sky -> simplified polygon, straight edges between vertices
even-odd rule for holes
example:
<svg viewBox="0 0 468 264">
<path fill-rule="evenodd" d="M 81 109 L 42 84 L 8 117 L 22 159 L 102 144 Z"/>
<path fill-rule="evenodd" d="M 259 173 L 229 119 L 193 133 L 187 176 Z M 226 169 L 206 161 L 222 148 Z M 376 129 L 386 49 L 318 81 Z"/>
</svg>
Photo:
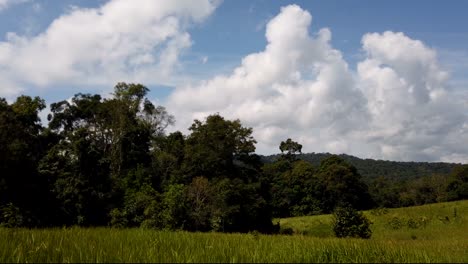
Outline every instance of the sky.
<svg viewBox="0 0 468 264">
<path fill-rule="evenodd" d="M 228 119 L 239 119 L 244 126 L 252 127 L 258 154 L 278 154 L 280 142 L 290 138 L 302 144 L 304 152 L 344 153 L 364 158 L 404 161 L 436 161 L 468 163 L 468 27 L 468 1 L 394 0 L 390 1 L 350 0 L 304 1 L 162 0 L 0 0 L 0 96 L 12 101 L 21 94 L 43 97 L 48 104 L 70 98 L 77 93 L 98 93 L 109 97 L 117 81 L 140 83 L 151 89 L 148 96 L 156 104 L 165 106 L 175 117 L 176 123 L 168 132 L 179 130 L 185 133 L 194 119 L 202 119 L 217 112 Z M 40 116 L 47 116 L 47 108 Z"/>
</svg>

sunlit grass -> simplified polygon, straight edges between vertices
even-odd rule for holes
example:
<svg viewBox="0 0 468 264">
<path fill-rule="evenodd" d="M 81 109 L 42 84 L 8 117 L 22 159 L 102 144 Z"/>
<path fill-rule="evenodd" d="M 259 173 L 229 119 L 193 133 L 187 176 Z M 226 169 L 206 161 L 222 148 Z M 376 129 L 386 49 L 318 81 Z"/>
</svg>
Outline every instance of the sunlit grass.
<svg viewBox="0 0 468 264">
<path fill-rule="evenodd" d="M 384 212 L 376 210 L 365 211 L 364 215 L 372 221 L 372 239 L 376 240 L 385 239 L 394 239 L 398 240 L 413 239 L 415 235 L 417 239 L 432 239 L 443 240 L 466 239 L 468 232 L 467 214 L 468 212 L 468 201 L 458 201 L 454 202 L 441 203 L 403 208 L 388 209 Z M 309 216 L 288 218 L 284 218 L 279 220 L 282 229 L 291 228 L 297 234 L 304 234 L 317 237 L 334 237 L 331 228 L 332 215 L 319 215 L 317 216 Z M 411 228 L 408 224 L 409 221 L 413 221 L 419 226 Z M 396 219 L 401 225 L 391 225 L 392 219 Z"/>
<path fill-rule="evenodd" d="M 338 239 L 332 237 L 329 215 L 281 219 L 282 227 L 291 227 L 297 232 L 308 235 L 278 235 L 199 233 L 160 231 L 140 229 L 83 228 L 27 230 L 29 229 L 0 229 L 0 262 L 59 262 L 63 263 L 76 262 L 402 262 L 468 262 L 468 227 L 466 220 L 468 201 L 456 202 L 389 210 L 386 214 L 380 215 L 364 212 L 373 222 L 373 236 L 370 240 L 354 239 Z M 405 226 L 395 230 L 386 224 L 394 216 L 404 219 L 423 217 L 430 218 L 424 227 L 410 228 Z M 457 208 L 455 217 L 453 208 Z M 444 218 L 449 216 L 449 222 Z"/>
</svg>

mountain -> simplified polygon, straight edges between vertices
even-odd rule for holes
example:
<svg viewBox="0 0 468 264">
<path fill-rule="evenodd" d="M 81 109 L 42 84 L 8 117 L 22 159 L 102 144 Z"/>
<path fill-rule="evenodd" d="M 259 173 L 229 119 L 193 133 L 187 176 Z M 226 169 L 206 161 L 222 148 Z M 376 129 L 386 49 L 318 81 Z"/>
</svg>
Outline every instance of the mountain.
<svg viewBox="0 0 468 264">
<path fill-rule="evenodd" d="M 385 160 L 363 159 L 353 156 L 345 154 L 339 154 L 338 156 L 342 158 L 357 168 L 360 174 L 367 180 L 379 177 L 380 176 L 401 180 L 413 179 L 434 174 L 449 174 L 455 166 L 460 165 L 456 163 L 434 162 L 412 162 L 390 161 Z M 296 155 L 300 159 L 305 160 L 311 163 L 315 166 L 318 166 L 322 160 L 334 154 L 327 153 L 307 153 Z M 265 163 L 273 162 L 281 156 L 280 154 L 275 154 L 276 155 L 261 156 L 262 161 Z"/>
</svg>

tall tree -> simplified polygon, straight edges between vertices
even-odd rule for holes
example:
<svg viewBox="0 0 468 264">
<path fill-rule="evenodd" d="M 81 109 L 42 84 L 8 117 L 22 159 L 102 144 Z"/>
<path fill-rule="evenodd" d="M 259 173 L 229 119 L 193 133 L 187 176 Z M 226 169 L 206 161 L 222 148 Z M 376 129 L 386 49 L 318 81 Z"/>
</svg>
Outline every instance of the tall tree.
<svg viewBox="0 0 468 264">
<path fill-rule="evenodd" d="M 295 154 L 300 154 L 302 150 L 302 145 L 288 138 L 286 141 L 282 141 L 280 144 L 279 148 L 283 154 L 286 152 L 285 154 L 289 157 Z"/>
<path fill-rule="evenodd" d="M 275 162 L 264 165 L 263 170 L 270 183 L 271 189 L 271 204 L 273 208 L 273 213 L 275 217 L 285 217 L 306 215 L 317 214 L 321 212 L 320 193 L 317 189 L 319 188 L 319 181 L 315 174 L 315 169 L 312 164 L 306 161 L 296 159 L 295 155 L 300 152 L 302 145 L 289 139 L 281 142 L 280 147 L 283 153 Z"/>
<path fill-rule="evenodd" d="M 113 97 L 103 100 L 99 95 L 79 94 L 75 95 L 71 102 L 63 101 L 51 105 L 51 111 L 49 128 L 60 136 L 60 140 L 51 150 L 41 166 L 42 171 L 53 181 L 52 189 L 61 203 L 64 216 L 69 224 L 78 224 L 101 225 L 109 222 L 109 212 L 114 208 L 121 207 L 129 203 L 126 199 L 132 200 L 140 189 L 145 186 L 153 187 L 151 168 L 151 156 L 152 140 L 157 136 L 161 135 L 166 127 L 173 122 L 173 117 L 167 113 L 163 107 L 156 107 L 144 97 L 149 89 L 139 84 L 118 83 L 115 87 Z"/>
<path fill-rule="evenodd" d="M 47 147 L 47 141 L 46 137 L 42 135 L 43 130 L 38 113 L 45 108 L 45 104 L 44 100 L 38 97 L 33 98 L 28 96 L 20 96 L 10 106 L 5 99 L 0 98 L 0 211 L 4 209 L 15 213 L 17 217 L 10 214 L 5 214 L 5 216 L 9 215 L 19 220 L 10 223 L 16 225 L 23 225 L 30 226 L 43 225 L 47 214 L 44 206 L 47 202 L 46 179 L 40 177 L 37 170 L 39 160 L 41 159 L 45 152 Z M 9 219 L 0 219 L 0 223 Z M 0 212 L 0 218 L 4 218 L 2 213 Z"/>
<path fill-rule="evenodd" d="M 368 186 L 362 181 L 361 177 L 356 168 L 337 156 L 334 155 L 322 161 L 318 169 L 318 176 L 322 185 L 322 207 L 326 212 L 330 212 L 337 206 L 345 204 L 349 204 L 357 209 L 367 209 L 374 205 L 368 191 Z"/>
<path fill-rule="evenodd" d="M 209 178 L 224 176 L 229 177 L 235 177 L 239 175 L 239 168 L 233 163 L 236 161 L 242 162 L 251 160 L 249 158 L 255 150 L 255 140 L 252 136 L 252 129 L 243 127 L 239 120 L 229 121 L 217 114 L 208 116 L 204 123 L 196 119 L 189 129 L 191 132 L 186 141 L 185 150 L 184 171 L 190 178 L 189 183 L 193 177 L 202 176 Z"/>
<path fill-rule="evenodd" d="M 244 232 L 252 230 L 258 230 L 262 232 L 271 232 L 273 226 L 271 220 L 271 209 L 268 203 L 268 191 L 261 179 L 261 166 L 260 159 L 254 154 L 256 141 L 252 136 L 252 129 L 243 127 L 239 120 L 229 121 L 219 115 L 215 114 L 207 117 L 205 123 L 196 119 L 190 128 L 191 134 L 186 138 L 183 166 L 186 184 L 190 183 L 195 177 L 203 177 L 209 180 L 213 195 L 211 199 L 211 207 L 210 217 L 211 227 L 215 230 L 233 232 Z"/>
</svg>

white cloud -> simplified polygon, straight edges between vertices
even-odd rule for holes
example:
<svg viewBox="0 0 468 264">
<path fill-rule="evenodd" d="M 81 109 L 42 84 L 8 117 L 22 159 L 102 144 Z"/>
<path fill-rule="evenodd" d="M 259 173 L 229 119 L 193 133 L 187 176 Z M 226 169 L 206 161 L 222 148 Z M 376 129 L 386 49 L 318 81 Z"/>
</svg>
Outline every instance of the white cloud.
<svg viewBox="0 0 468 264">
<path fill-rule="evenodd" d="M 19 4 L 30 1 L 31 0 L 0 0 L 0 12 L 1 12 L 6 9 L 13 5 Z"/>
<path fill-rule="evenodd" d="M 280 13 L 268 21 L 265 27 L 266 47 L 262 51 L 245 56 L 237 67 L 230 73 L 213 77 L 195 84 L 179 86 L 167 101 L 168 110 L 176 116 L 176 128 L 186 132 L 195 117 L 200 119 L 217 112 L 228 118 L 240 118 L 244 125 L 253 127 L 259 153 L 277 153 L 279 143 L 289 137 L 303 144 L 305 152 L 320 152 L 345 153 L 366 157 L 400 160 L 453 161 L 467 163 L 468 149 L 463 143 L 468 141 L 468 94 L 462 86 L 452 90 L 448 73 L 439 65 L 436 51 L 402 33 L 389 32 L 365 34 L 362 39 L 363 59 L 358 63 L 356 71 L 351 70 L 339 51 L 331 46 L 331 32 L 327 27 L 310 34 L 312 15 L 296 5 L 291 5 L 281 9 Z M 190 25 L 203 21 L 217 7 L 217 1 L 203 0 L 199 1 L 111 0 L 97 8 L 89 9 L 74 7 L 57 19 L 43 33 L 30 37 L 8 32 L 6 40 L 0 43 L 0 96 L 15 96 L 29 86 L 44 87 L 59 85 L 103 85 L 111 88 L 117 81 L 132 81 L 147 84 L 164 84 L 175 85 L 174 72 L 178 71 L 180 54 L 193 45 L 188 30 Z M 202 57 L 200 63 L 208 62 L 208 57 Z M 5 1 L 0 0 L 0 9 Z"/>
<path fill-rule="evenodd" d="M 390 32 L 367 34 L 362 39 L 363 49 L 366 53 L 365 59 L 359 63 L 357 72 L 351 71 L 339 51 L 330 46 L 331 32 L 325 28 L 312 35 L 308 30 L 313 17 L 307 12 L 294 4 L 281 9 L 280 13 L 268 22 L 265 35 L 268 43 L 264 50 L 244 57 L 240 65 L 227 75 L 220 75 L 191 86 L 178 87 L 168 100 L 168 107 L 176 116 L 178 129 L 185 131 L 195 117 L 200 119 L 217 112 L 228 118 L 239 118 L 246 125 L 254 128 L 254 135 L 258 142 L 257 149 L 260 153 L 278 152 L 279 142 L 289 137 L 302 143 L 306 152 L 318 152 L 347 153 L 359 156 L 397 160 L 436 160 L 467 161 L 468 149 L 459 143 L 468 141 L 467 105 L 460 102 L 446 89 L 448 74 L 438 66 L 436 52 L 417 40 L 413 40 L 401 33 Z"/>
<path fill-rule="evenodd" d="M 295 5 L 282 8 L 281 13 L 268 23 L 266 29 L 266 36 L 268 43 L 264 51 L 246 56 L 240 65 L 229 76 L 218 76 L 195 87 L 180 87 L 171 95 L 168 106 L 176 115 L 180 129 L 186 130 L 193 118 L 200 118 L 214 112 L 218 112 L 230 118 L 240 118 L 246 125 L 254 127 L 255 136 L 259 142 L 258 147 L 260 152 L 276 152 L 280 141 L 290 137 L 303 142 L 306 150 L 324 151 L 331 150 L 348 151 L 350 144 L 343 141 L 327 145 L 322 142 L 332 142 L 335 138 L 347 136 L 354 131 L 347 129 L 354 121 L 363 124 L 366 118 L 365 99 L 354 83 L 352 75 L 340 52 L 330 46 L 331 32 L 327 29 L 322 29 L 314 37 L 307 32 L 312 19 L 310 14 Z"/>
<path fill-rule="evenodd" d="M 212 13 L 218 2 L 208 0 L 194 1 L 183 0 L 171 1 L 141 0 L 130 1 L 122 0 L 113 0 L 96 9 L 73 7 L 65 14 L 54 20 L 46 30 L 40 34 L 32 37 L 20 36 L 14 33 L 8 33 L 5 41 L 0 43 L 0 77 L 18 85 L 24 84 L 42 87 L 59 84 L 90 85 L 112 85 L 119 81 L 138 81 L 146 84 L 171 82 L 172 70 L 177 70 L 179 54 L 192 45 L 190 36 L 186 30 L 189 25 L 200 22 Z M 6 92 L 1 89 L 0 96 Z"/>
<path fill-rule="evenodd" d="M 468 149 L 459 146 L 468 139 L 466 105 L 447 90 L 448 82 L 448 74 L 440 68 L 435 51 L 425 46 L 422 42 L 410 39 L 402 33 L 386 32 L 381 34 L 375 33 L 365 35 L 362 39 L 363 48 L 367 54 L 367 58 L 358 64 L 358 72 L 361 82 L 361 87 L 368 100 L 368 109 L 372 116 L 372 120 L 369 135 L 369 142 L 381 145 L 382 156 L 392 159 L 421 160 L 444 160 L 452 158 L 457 161 L 468 159 Z"/>
</svg>

